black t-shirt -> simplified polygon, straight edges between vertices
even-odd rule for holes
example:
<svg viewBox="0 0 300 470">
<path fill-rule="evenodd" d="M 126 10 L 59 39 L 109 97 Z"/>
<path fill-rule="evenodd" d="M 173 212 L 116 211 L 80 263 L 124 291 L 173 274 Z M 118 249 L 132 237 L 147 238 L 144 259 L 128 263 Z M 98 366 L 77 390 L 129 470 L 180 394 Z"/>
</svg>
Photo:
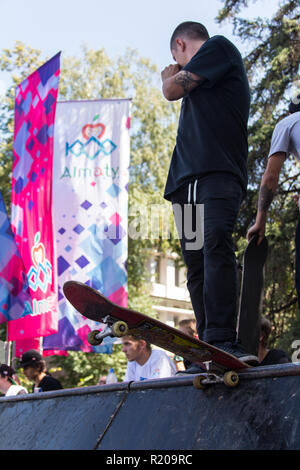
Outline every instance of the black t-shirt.
<svg viewBox="0 0 300 470">
<path fill-rule="evenodd" d="M 49 374 L 48 374 L 39 382 L 38 387 L 40 387 L 42 391 L 42 392 L 54 390 L 58 390 L 63 388 L 59 381 L 53 377 Z M 34 387 L 35 387 L 34 385 L 32 391 L 34 391 Z"/>
<path fill-rule="evenodd" d="M 290 358 L 288 356 L 284 351 L 277 349 L 270 349 L 267 354 L 263 360 L 259 365 L 261 366 L 279 364 L 287 363 L 291 362 Z"/>
<path fill-rule="evenodd" d="M 165 199 L 171 199 L 170 195 L 175 191 L 186 184 L 211 173 L 220 172 L 230 173 L 238 177 L 245 192 L 247 187 L 247 157 L 248 153 L 247 124 L 249 113 L 250 100 L 249 85 L 242 58 L 237 48 L 226 38 L 218 35 L 207 40 L 183 69 L 205 78 L 203 82 L 182 99 L 176 144 L 172 157 L 164 195 Z"/>
</svg>

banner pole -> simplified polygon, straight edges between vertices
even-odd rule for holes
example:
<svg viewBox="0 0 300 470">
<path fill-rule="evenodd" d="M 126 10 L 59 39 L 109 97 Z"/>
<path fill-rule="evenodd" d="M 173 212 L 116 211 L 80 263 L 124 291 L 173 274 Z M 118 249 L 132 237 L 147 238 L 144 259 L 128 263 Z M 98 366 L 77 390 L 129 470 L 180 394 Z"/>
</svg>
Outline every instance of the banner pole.
<svg viewBox="0 0 300 470">
<path fill-rule="evenodd" d="M 16 352 L 16 343 L 17 342 L 13 341 L 10 343 L 12 344 L 11 351 L 11 364 L 13 368 L 15 368 Z"/>
<path fill-rule="evenodd" d="M 40 337 L 39 340 L 39 351 L 42 356 L 43 353 L 43 337 Z"/>
<path fill-rule="evenodd" d="M 11 366 L 11 342 L 7 340 L 5 343 L 5 363 L 10 366 Z M 8 336 L 8 331 L 7 334 Z"/>
</svg>

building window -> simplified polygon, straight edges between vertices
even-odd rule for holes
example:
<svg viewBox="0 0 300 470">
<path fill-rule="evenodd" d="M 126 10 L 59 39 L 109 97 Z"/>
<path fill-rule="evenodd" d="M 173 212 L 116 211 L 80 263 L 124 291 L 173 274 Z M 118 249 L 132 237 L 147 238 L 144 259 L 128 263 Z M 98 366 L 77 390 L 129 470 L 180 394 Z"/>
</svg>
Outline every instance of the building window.
<svg viewBox="0 0 300 470">
<path fill-rule="evenodd" d="M 155 257 L 155 258 L 151 260 L 150 267 L 151 278 L 151 282 L 160 283 L 160 259 L 159 257 Z"/>
</svg>

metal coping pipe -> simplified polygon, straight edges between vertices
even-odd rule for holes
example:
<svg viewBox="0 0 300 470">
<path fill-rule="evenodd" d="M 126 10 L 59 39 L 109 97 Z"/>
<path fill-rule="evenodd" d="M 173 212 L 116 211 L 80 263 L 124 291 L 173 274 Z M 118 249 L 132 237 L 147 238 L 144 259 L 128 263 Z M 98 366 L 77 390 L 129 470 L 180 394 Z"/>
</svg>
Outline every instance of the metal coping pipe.
<svg viewBox="0 0 300 470">
<path fill-rule="evenodd" d="M 38 393 L 30 393 L 27 395 L 23 395 L 7 397 L 0 397 L 0 404 L 10 402 L 50 399 L 61 397 L 76 396 L 113 392 L 135 391 L 142 390 L 165 388 L 188 386 L 192 385 L 194 379 L 198 374 L 187 374 L 183 376 L 174 376 L 167 378 L 155 379 L 151 379 L 138 382 L 126 382 L 97 386 L 92 386 L 68 389 L 57 390 L 53 391 Z M 292 363 L 287 364 L 248 368 L 239 372 L 240 381 L 256 379 L 275 378 L 291 376 L 300 376 L 300 364 Z"/>
</svg>

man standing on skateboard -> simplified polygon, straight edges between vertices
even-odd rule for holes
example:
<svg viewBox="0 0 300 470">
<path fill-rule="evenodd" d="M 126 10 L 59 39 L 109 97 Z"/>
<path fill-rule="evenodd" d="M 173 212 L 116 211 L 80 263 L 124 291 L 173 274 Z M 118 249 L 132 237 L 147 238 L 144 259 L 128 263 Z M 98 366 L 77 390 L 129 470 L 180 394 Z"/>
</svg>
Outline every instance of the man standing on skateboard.
<svg viewBox="0 0 300 470">
<path fill-rule="evenodd" d="M 247 183 L 247 125 L 250 101 L 249 86 L 241 55 L 235 46 L 223 36 L 210 37 L 205 27 L 197 22 L 184 22 L 177 27 L 172 36 L 170 46 L 172 55 L 176 63 L 165 68 L 162 72 L 162 88 L 165 98 L 170 101 L 182 99 L 177 138 L 171 161 L 164 197 L 172 202 L 175 219 L 180 238 L 182 252 L 187 268 L 187 284 L 197 322 L 197 331 L 200 339 L 210 343 L 244 361 L 251 361 L 256 359 L 244 351 L 236 340 L 237 273 L 232 234 L 241 203 L 246 193 Z M 198 215 L 200 205 L 204 205 L 204 230 L 203 243 L 199 243 L 201 236 L 201 226 Z"/>
<path fill-rule="evenodd" d="M 258 208 L 255 224 L 249 230 L 247 234 L 248 240 L 256 233 L 258 236 L 258 245 L 262 240 L 265 233 L 267 214 L 268 209 L 274 197 L 275 192 L 277 188 L 281 169 L 287 157 L 291 154 L 300 162 L 300 94 L 289 104 L 289 109 L 290 115 L 281 120 L 275 127 L 273 132 L 270 150 L 269 153 L 267 166 L 262 178 L 259 191 Z M 297 225 L 296 234 L 296 287 L 298 298 L 298 303 L 300 308 L 300 220 Z"/>
</svg>

